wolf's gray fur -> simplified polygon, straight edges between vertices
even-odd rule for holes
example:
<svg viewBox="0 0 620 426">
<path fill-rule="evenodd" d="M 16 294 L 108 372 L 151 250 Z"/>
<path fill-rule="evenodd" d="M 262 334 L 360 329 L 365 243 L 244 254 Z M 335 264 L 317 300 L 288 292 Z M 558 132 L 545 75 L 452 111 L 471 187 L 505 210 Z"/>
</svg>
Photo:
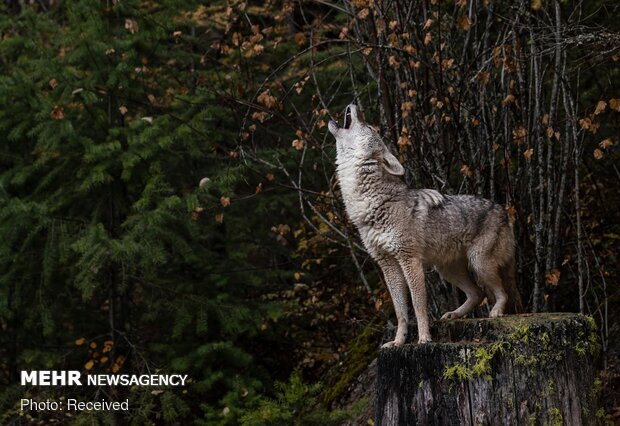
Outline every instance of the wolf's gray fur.
<svg viewBox="0 0 620 426">
<path fill-rule="evenodd" d="M 342 194 L 348 215 L 359 231 L 365 247 L 381 268 L 393 301 L 398 324 L 395 340 L 387 343 L 383 347 L 400 346 L 406 341 L 408 317 L 407 298 L 410 291 L 417 322 L 419 343 L 430 342 L 424 267 L 433 265 L 443 278 L 465 292 L 467 299 L 460 307 L 443 315 L 442 319 L 460 318 L 473 310 L 483 299 L 483 292 L 477 283 L 486 287 L 496 301 L 490 313 L 491 317 L 503 316 L 507 308 L 520 309 L 520 301 L 515 282 L 514 238 L 512 223 L 503 207 L 488 200 L 468 195 L 443 195 L 432 189 L 410 189 L 403 181 L 404 168 L 388 149 L 377 132 L 365 123 L 362 115 L 354 105 L 349 105 L 346 111 L 344 128 L 330 120 L 329 129 L 337 140 L 337 171 Z"/>
</svg>

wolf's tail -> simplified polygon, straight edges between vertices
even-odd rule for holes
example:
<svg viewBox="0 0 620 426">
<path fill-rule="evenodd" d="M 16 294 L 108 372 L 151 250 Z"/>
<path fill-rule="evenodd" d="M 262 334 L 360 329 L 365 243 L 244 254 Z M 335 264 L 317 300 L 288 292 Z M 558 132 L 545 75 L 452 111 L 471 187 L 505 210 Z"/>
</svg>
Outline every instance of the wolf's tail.
<svg viewBox="0 0 620 426">
<path fill-rule="evenodd" d="M 524 309 L 522 303 L 521 296 L 518 289 L 516 278 L 516 263 L 514 253 L 514 251 L 508 262 L 500 268 L 499 272 L 504 288 L 508 295 L 508 302 L 506 306 L 506 314 L 514 314 L 523 313 Z"/>
</svg>

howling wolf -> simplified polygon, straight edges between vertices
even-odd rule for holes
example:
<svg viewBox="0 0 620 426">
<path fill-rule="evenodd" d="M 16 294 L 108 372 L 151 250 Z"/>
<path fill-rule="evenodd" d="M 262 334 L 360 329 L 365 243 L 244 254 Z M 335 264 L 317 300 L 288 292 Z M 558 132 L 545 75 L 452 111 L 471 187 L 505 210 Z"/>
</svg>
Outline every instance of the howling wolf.
<svg viewBox="0 0 620 426">
<path fill-rule="evenodd" d="M 508 311 L 520 311 L 521 303 L 515 280 L 515 245 L 512 223 L 504 208 L 488 200 L 468 195 L 443 195 L 432 189 L 410 189 L 403 181 L 404 168 L 387 148 L 377 131 L 365 123 L 362 115 L 355 105 L 349 105 L 346 109 L 343 127 L 331 120 L 328 127 L 337 142 L 337 172 L 342 194 L 348 215 L 359 231 L 365 247 L 381 268 L 393 301 L 398 323 L 395 339 L 382 347 L 400 346 L 405 343 L 408 323 L 407 288 L 410 291 L 417 323 L 419 343 L 431 342 L 428 319 L 424 267 L 433 266 L 444 279 L 460 288 L 468 297 L 460 307 L 443 315 L 441 319 L 456 319 L 466 315 L 482 302 L 484 293 L 478 284 L 485 286 L 496 301 L 489 315 L 497 318 Z"/>
</svg>

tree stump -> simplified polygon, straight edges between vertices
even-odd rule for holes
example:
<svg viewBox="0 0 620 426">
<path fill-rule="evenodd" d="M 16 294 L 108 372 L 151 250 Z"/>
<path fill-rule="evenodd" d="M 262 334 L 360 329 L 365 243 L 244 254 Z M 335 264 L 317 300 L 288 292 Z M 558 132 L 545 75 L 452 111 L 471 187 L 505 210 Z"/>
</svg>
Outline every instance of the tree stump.
<svg viewBox="0 0 620 426">
<path fill-rule="evenodd" d="M 593 364 L 600 347 L 594 321 L 584 315 L 565 313 L 515 315 L 494 319 L 462 319 L 435 323 L 431 330 L 434 342 L 422 345 L 407 344 L 400 348 L 382 349 L 378 355 L 377 410 L 377 425 L 588 425 L 597 423 L 597 418 L 605 414 L 598 412 L 596 402 L 601 383 L 594 380 L 595 369 Z M 417 342 L 415 326 L 409 329 L 410 341 Z M 390 339 L 395 331 L 389 330 L 385 337 Z"/>
</svg>

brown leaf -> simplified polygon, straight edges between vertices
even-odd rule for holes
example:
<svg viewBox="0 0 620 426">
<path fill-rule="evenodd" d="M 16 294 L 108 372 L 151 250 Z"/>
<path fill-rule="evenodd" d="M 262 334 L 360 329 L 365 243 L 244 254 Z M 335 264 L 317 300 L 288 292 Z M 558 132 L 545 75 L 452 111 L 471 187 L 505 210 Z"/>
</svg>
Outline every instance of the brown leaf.
<svg viewBox="0 0 620 426">
<path fill-rule="evenodd" d="M 278 106 L 278 102 L 275 97 L 271 95 L 269 89 L 268 89 L 264 91 L 256 98 L 258 102 L 264 105 L 268 108 L 274 108 Z"/>
<path fill-rule="evenodd" d="M 429 18 L 425 23 L 423 27 L 423 30 L 426 30 L 431 27 L 434 21 L 433 20 Z"/>
<path fill-rule="evenodd" d="M 272 173 L 267 173 L 266 176 L 265 176 L 268 181 L 272 181 L 276 178 L 275 177 Z"/>
<path fill-rule="evenodd" d="M 64 119 L 65 115 L 64 114 L 64 110 L 62 107 L 55 105 L 51 113 L 51 117 L 55 120 L 60 120 Z"/>
<path fill-rule="evenodd" d="M 401 134 L 399 138 L 397 142 L 397 143 L 402 150 L 406 145 L 411 145 L 411 142 L 409 136 L 405 134 Z"/>
<path fill-rule="evenodd" d="M 50 87 L 53 89 L 56 87 L 57 87 L 58 84 L 56 79 L 51 79 L 49 82 Z"/>
<path fill-rule="evenodd" d="M 469 166 L 465 164 L 464 163 L 460 169 L 461 174 L 462 174 L 467 177 L 471 177 L 473 174 L 473 173 Z"/>
<path fill-rule="evenodd" d="M 264 122 L 268 115 L 266 112 L 254 112 L 251 116 L 251 117 L 253 120 L 261 122 L 261 123 Z"/>
<path fill-rule="evenodd" d="M 120 111 L 121 115 L 125 115 L 128 111 L 127 107 L 125 105 L 121 105 L 119 108 L 119 113 Z"/>
<path fill-rule="evenodd" d="M 432 41 L 432 37 L 431 33 L 426 33 L 424 40 L 424 45 L 429 45 Z"/>
<path fill-rule="evenodd" d="M 357 17 L 362 20 L 366 19 L 367 18 L 369 14 L 369 10 L 368 8 L 364 8 L 357 13 Z"/>
<path fill-rule="evenodd" d="M 620 112 L 620 99 L 611 99 L 610 98 L 609 103 L 610 108 L 618 112 Z"/>
<path fill-rule="evenodd" d="M 470 20 L 467 15 L 463 15 L 458 18 L 457 22 L 457 26 L 461 29 L 465 31 L 469 30 L 470 29 L 472 24 Z"/>
<path fill-rule="evenodd" d="M 306 36 L 303 32 L 299 32 L 294 35 L 294 42 L 298 45 L 300 46 L 306 43 Z"/>
<path fill-rule="evenodd" d="M 516 220 L 517 216 L 517 211 L 515 207 L 514 206 L 510 206 L 506 208 L 506 210 L 508 214 L 512 219 L 512 220 Z"/>
<path fill-rule="evenodd" d="M 415 47 L 410 44 L 408 44 L 403 47 L 403 49 L 404 51 L 411 55 L 413 55 L 417 52 L 416 51 Z"/>
<path fill-rule="evenodd" d="M 223 223 L 224 218 L 224 214 L 222 213 L 217 213 L 215 216 L 215 221 L 220 224 Z"/>
<path fill-rule="evenodd" d="M 383 304 L 383 300 L 378 298 L 375 303 L 375 310 L 378 311 L 380 310 Z"/>
<path fill-rule="evenodd" d="M 396 57 L 392 55 L 388 58 L 388 62 L 391 67 L 395 69 L 399 69 L 400 68 L 400 64 L 396 58 Z"/>
<path fill-rule="evenodd" d="M 607 149 L 613 145 L 613 140 L 610 138 L 606 138 L 599 143 L 599 147 L 602 149 L 606 150 Z"/>
<path fill-rule="evenodd" d="M 515 102 L 515 96 L 511 94 L 510 94 L 506 96 L 502 102 L 503 105 L 507 105 Z"/>
<path fill-rule="evenodd" d="M 482 71 L 477 74 L 477 78 L 480 84 L 484 86 L 490 81 L 490 74 L 491 73 Z"/>
<path fill-rule="evenodd" d="M 228 197 L 222 196 L 220 199 L 220 204 L 224 207 L 226 207 L 230 205 L 231 203 L 230 198 Z"/>
<path fill-rule="evenodd" d="M 127 18 L 126 20 L 125 18 L 125 29 L 129 31 L 132 34 L 136 34 L 139 30 L 139 24 L 135 20 Z"/>
<path fill-rule="evenodd" d="M 560 279 L 561 273 L 558 269 L 553 269 L 553 270 L 546 272 L 545 276 L 546 278 L 546 282 L 554 287 L 558 285 Z"/>
<path fill-rule="evenodd" d="M 527 135 L 527 130 L 522 126 L 519 127 L 512 130 L 513 140 L 514 142 L 518 145 L 524 142 Z"/>
<path fill-rule="evenodd" d="M 542 7 L 542 0 L 532 0 L 531 3 L 531 9 L 537 11 Z"/>
<path fill-rule="evenodd" d="M 598 160 L 602 159 L 604 155 L 602 151 L 600 149 L 596 148 L 593 152 L 593 155 L 596 160 Z"/>
<path fill-rule="evenodd" d="M 523 152 L 523 156 L 528 160 L 530 160 L 534 152 L 534 149 L 532 148 L 530 148 Z"/>
<path fill-rule="evenodd" d="M 451 58 L 447 59 L 443 59 L 441 65 L 441 66 L 443 70 L 447 70 L 451 68 L 453 65 L 455 61 L 454 58 Z"/>
<path fill-rule="evenodd" d="M 75 344 L 78 346 L 80 346 L 84 344 L 86 340 L 84 337 L 82 337 L 75 340 Z"/>
<path fill-rule="evenodd" d="M 548 127 L 546 130 L 546 134 L 548 138 L 552 138 L 554 134 L 554 129 L 552 127 Z"/>
<path fill-rule="evenodd" d="M 305 143 L 303 139 L 296 139 L 292 141 L 291 146 L 295 148 L 296 150 L 300 150 L 304 148 Z"/>
<path fill-rule="evenodd" d="M 594 112 L 594 115 L 597 115 L 605 111 L 607 104 L 605 101 L 602 100 L 598 102 L 596 108 Z"/>
<path fill-rule="evenodd" d="M 87 370 L 91 370 L 93 368 L 94 364 L 94 360 L 89 360 L 84 366 L 85 369 Z"/>
</svg>

